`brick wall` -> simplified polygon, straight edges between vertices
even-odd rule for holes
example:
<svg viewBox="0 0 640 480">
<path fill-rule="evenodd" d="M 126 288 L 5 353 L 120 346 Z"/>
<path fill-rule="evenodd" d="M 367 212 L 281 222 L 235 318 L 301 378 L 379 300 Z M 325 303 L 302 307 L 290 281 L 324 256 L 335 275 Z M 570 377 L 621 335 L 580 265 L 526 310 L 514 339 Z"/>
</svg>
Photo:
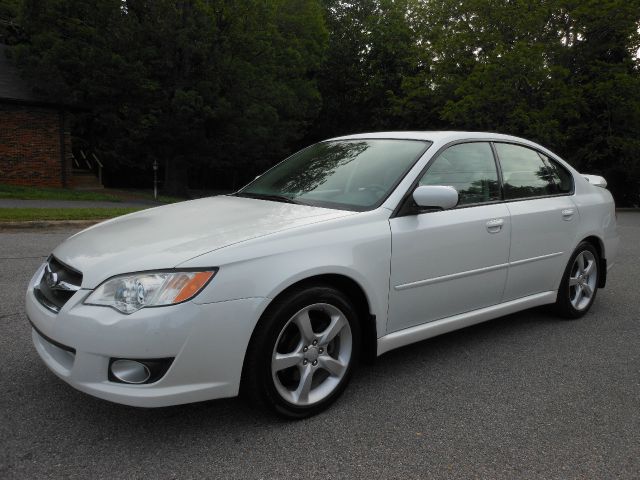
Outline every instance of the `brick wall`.
<svg viewBox="0 0 640 480">
<path fill-rule="evenodd" d="M 65 187 L 71 185 L 71 151 L 69 134 L 65 133 L 65 175 L 63 175 L 61 161 L 60 126 L 60 114 L 57 110 L 33 106 L 0 104 L 0 183 L 30 186 Z"/>
</svg>

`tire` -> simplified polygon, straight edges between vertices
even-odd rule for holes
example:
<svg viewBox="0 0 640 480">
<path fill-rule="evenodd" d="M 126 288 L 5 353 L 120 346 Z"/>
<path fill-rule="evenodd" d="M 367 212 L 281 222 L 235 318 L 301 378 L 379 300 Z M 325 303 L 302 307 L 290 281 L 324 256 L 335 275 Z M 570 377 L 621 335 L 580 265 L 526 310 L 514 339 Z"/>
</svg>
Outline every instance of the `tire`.
<svg viewBox="0 0 640 480">
<path fill-rule="evenodd" d="M 599 278 L 600 259 L 597 251 L 591 243 L 581 242 L 572 255 L 565 269 L 558 292 L 556 302 L 554 306 L 557 314 L 563 318 L 576 319 L 585 315 L 591 307 L 596 297 Z"/>
<path fill-rule="evenodd" d="M 259 321 L 248 348 L 243 369 L 241 393 L 255 405 L 266 408 L 281 416 L 291 419 L 299 419 L 311 416 L 328 408 L 340 395 L 346 387 L 360 353 L 361 331 L 357 312 L 348 298 L 340 291 L 328 285 L 311 285 L 293 290 L 273 302 Z"/>
</svg>

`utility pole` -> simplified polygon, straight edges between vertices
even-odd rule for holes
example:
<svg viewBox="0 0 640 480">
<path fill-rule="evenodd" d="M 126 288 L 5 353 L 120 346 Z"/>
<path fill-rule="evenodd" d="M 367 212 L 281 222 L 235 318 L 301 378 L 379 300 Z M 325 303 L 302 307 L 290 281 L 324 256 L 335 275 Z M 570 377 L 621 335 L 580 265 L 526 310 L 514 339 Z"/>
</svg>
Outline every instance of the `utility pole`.
<svg viewBox="0 0 640 480">
<path fill-rule="evenodd" d="M 157 193 L 158 195 L 157 186 L 158 182 L 157 181 L 157 177 L 158 165 L 157 160 L 154 160 L 153 166 L 154 178 L 153 182 L 154 188 L 154 200 L 157 200 Z"/>
</svg>

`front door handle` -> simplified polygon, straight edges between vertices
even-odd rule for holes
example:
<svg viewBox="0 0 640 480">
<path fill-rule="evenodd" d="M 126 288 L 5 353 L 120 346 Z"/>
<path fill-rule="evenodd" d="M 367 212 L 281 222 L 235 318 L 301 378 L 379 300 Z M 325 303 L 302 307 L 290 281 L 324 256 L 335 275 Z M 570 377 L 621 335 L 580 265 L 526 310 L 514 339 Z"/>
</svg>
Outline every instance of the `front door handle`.
<svg viewBox="0 0 640 480">
<path fill-rule="evenodd" d="M 563 220 L 568 221 L 572 219 L 575 213 L 575 209 L 571 208 L 566 208 L 568 209 L 563 209 L 561 213 L 562 213 Z"/>
<path fill-rule="evenodd" d="M 500 218 L 496 218 L 498 219 L 493 219 L 486 222 L 486 227 L 488 232 L 491 233 L 497 233 L 501 230 L 504 223 L 504 219 Z"/>
</svg>

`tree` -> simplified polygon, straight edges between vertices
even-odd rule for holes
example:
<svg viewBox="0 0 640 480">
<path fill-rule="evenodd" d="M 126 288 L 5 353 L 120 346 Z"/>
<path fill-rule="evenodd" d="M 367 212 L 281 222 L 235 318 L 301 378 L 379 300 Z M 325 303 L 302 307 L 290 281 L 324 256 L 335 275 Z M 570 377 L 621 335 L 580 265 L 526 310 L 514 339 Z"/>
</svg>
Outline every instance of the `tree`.
<svg viewBox="0 0 640 480">
<path fill-rule="evenodd" d="M 491 0 L 443 1 L 420 1 L 416 21 L 417 42 L 423 49 L 415 74 L 404 79 L 403 94 L 397 99 L 396 108 L 408 127 L 424 129 L 432 127 L 498 131 L 528 137 L 555 150 L 580 169 L 609 177 L 611 189 L 620 204 L 639 204 L 640 168 L 638 145 L 640 138 L 640 74 L 637 55 L 640 18 L 640 2 L 619 0 L 575 2 L 565 0 L 496 2 Z"/>
<path fill-rule="evenodd" d="M 320 5 L 314 0 L 277 1 L 186 0 L 179 2 L 164 0 L 55 0 L 51 1 L 25 0 L 22 12 L 22 22 L 30 41 L 16 47 L 15 54 L 19 63 L 40 89 L 50 96 L 85 105 L 88 111 L 75 117 L 74 135 L 79 143 L 96 152 L 113 168 L 144 167 L 157 159 L 164 167 L 166 192 L 184 193 L 188 185 L 190 171 L 218 166 L 239 170 L 266 164 L 282 154 L 290 144 L 305 133 L 309 121 L 321 105 L 314 74 L 319 68 L 327 42 Z"/>
<path fill-rule="evenodd" d="M 581 170 L 606 175 L 619 204 L 640 204 L 640 61 L 640 0 L 363 0 L 356 2 L 338 0 L 6 0 L 10 18 L 18 4 L 24 34 L 13 53 L 26 73 L 51 97 L 85 105 L 88 110 L 75 116 L 75 143 L 96 152 L 121 174 L 159 160 L 165 173 L 165 188 L 174 192 L 209 181 L 215 168 L 231 173 L 225 185 L 236 186 L 235 176 L 245 180 L 305 142 L 359 131 L 413 129 L 457 129 L 498 131 L 527 137 L 552 148 Z"/>
<path fill-rule="evenodd" d="M 599 173 L 606 176 L 619 204 L 626 205 L 640 205 L 640 63 L 637 54 L 640 18 L 640 1 L 607 0 L 599 1 L 578 2 L 566 11 L 566 36 L 571 39 L 571 44 L 567 44 L 561 61 L 572 71 L 569 84 L 580 93 L 579 120 L 569 126 L 565 152 L 577 166 L 587 172 Z"/>
<path fill-rule="evenodd" d="M 328 54 L 319 78 L 319 85 L 323 100 L 322 109 L 313 131 L 314 139 L 366 130 L 393 128 L 396 123 L 391 111 L 394 97 L 398 94 L 404 77 L 415 69 L 416 44 L 409 20 L 409 16 L 415 2 L 411 0 L 365 0 L 357 2 L 347 2 L 339 0 L 328 0 L 326 4 L 327 25 L 330 33 Z"/>
<path fill-rule="evenodd" d="M 17 19 L 20 11 L 20 0 L 0 0 L 0 43 L 13 44 L 21 39 L 22 33 L 17 23 Z"/>
</svg>

